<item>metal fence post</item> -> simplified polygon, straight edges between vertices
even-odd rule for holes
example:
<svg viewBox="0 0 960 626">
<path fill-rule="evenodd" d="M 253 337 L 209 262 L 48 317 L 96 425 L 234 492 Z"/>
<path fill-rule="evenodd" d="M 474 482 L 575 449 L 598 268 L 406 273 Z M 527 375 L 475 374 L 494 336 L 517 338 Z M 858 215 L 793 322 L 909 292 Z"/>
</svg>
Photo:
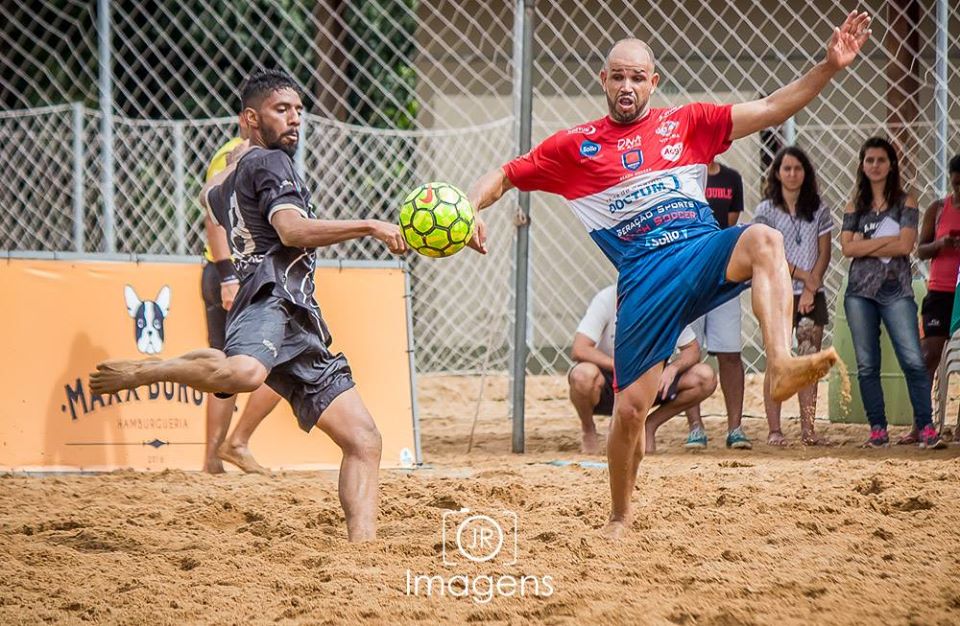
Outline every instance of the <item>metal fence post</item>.
<svg viewBox="0 0 960 626">
<path fill-rule="evenodd" d="M 527 351 L 529 240 L 529 222 L 517 226 L 515 261 L 515 294 L 514 347 L 512 377 L 512 403 L 513 419 L 512 450 L 515 454 L 524 452 L 525 444 L 525 382 Z M 515 7 L 515 20 L 520 22 L 516 27 L 514 45 L 520 47 L 518 56 L 516 48 L 514 58 L 520 57 L 520 106 L 518 147 L 521 154 L 530 150 L 532 129 L 532 96 L 533 34 L 536 0 L 517 0 Z M 530 192 L 519 192 L 519 210 L 527 217 L 530 212 Z"/>
<path fill-rule="evenodd" d="M 785 146 L 794 146 L 796 143 L 796 121 L 793 115 L 784 122 L 783 129 L 783 135 Z"/>
<path fill-rule="evenodd" d="M 114 252 L 116 247 L 115 236 L 114 139 L 111 36 L 110 25 L 110 0 L 98 0 L 98 47 L 99 69 L 99 104 L 101 116 L 102 174 L 101 178 L 103 205 L 103 247 L 105 252 Z"/>
<path fill-rule="evenodd" d="M 294 157 L 295 170 L 300 178 L 305 182 L 305 159 L 307 132 L 307 117 L 304 113 L 300 118 L 299 139 Z"/>
<path fill-rule="evenodd" d="M 947 168 L 948 152 L 947 142 L 948 138 L 948 91 L 947 72 L 949 5 L 949 0 L 938 0 L 936 14 L 936 48 L 934 97 L 935 103 L 935 131 L 936 139 L 934 168 L 936 185 L 942 196 L 946 195 L 948 188 L 946 168 Z"/>
<path fill-rule="evenodd" d="M 187 247 L 186 242 L 186 208 L 184 146 L 184 125 L 182 121 L 176 121 L 173 125 L 174 155 L 174 192 L 176 252 L 181 255 L 186 254 Z"/>
<path fill-rule="evenodd" d="M 84 214 L 85 189 L 84 182 L 84 160 L 83 137 L 84 131 L 83 104 L 76 102 L 71 105 L 72 119 L 72 192 L 73 226 L 73 242 L 75 251 L 82 252 L 85 244 L 84 237 L 85 233 Z"/>
</svg>

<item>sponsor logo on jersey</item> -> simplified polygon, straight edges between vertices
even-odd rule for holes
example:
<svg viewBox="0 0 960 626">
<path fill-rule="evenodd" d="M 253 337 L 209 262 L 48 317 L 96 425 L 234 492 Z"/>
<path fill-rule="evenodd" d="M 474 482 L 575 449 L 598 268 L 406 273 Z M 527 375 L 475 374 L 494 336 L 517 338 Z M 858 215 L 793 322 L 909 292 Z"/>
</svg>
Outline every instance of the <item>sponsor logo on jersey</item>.
<svg viewBox="0 0 960 626">
<path fill-rule="evenodd" d="M 602 147 L 598 144 L 589 140 L 584 140 L 580 145 L 579 151 L 581 156 L 588 158 L 594 158 L 600 151 Z"/>
<path fill-rule="evenodd" d="M 615 213 L 631 207 L 631 205 L 638 201 L 663 192 L 680 190 L 682 187 L 680 179 L 677 176 L 669 175 L 646 182 L 630 188 L 621 193 L 620 197 L 616 198 L 608 204 L 608 209 L 611 213 Z"/>
<path fill-rule="evenodd" d="M 591 125 L 583 125 L 567 130 L 567 134 L 581 134 L 590 135 L 595 134 L 596 130 L 595 126 Z"/>
<path fill-rule="evenodd" d="M 667 117 L 680 110 L 681 107 L 677 106 L 666 109 L 658 115 L 658 121 L 664 120 Z"/>
<path fill-rule="evenodd" d="M 664 146 L 661 150 L 661 155 L 665 160 L 677 162 L 680 158 L 683 150 L 683 144 L 681 141 L 680 143 L 672 144 Z"/>
<path fill-rule="evenodd" d="M 668 138 L 674 136 L 679 127 L 679 122 L 672 120 L 666 120 L 654 131 L 659 137 Z"/>
<path fill-rule="evenodd" d="M 643 165 L 643 152 L 639 149 L 634 149 L 621 154 L 621 161 L 624 168 L 630 171 L 637 171 Z"/>
<path fill-rule="evenodd" d="M 625 150 L 637 148 L 641 147 L 641 135 L 639 133 L 633 137 L 623 137 L 617 140 L 617 149 L 620 153 Z"/>
</svg>

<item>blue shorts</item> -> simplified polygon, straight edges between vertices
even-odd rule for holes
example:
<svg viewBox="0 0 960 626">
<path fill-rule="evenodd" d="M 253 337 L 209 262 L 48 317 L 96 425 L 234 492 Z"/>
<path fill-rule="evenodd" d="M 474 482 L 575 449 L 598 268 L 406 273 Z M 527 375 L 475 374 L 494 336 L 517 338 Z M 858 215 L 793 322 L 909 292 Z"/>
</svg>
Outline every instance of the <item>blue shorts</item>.
<svg viewBox="0 0 960 626">
<path fill-rule="evenodd" d="M 735 226 L 727 229 L 714 231 L 691 239 L 669 244 L 626 261 L 621 266 L 618 283 L 616 336 L 614 353 L 615 367 L 614 387 L 618 392 L 633 383 L 651 367 L 669 358 L 684 327 L 709 311 L 730 300 L 749 287 L 749 283 L 737 283 L 726 280 L 726 268 L 738 239 L 748 226 Z"/>
</svg>

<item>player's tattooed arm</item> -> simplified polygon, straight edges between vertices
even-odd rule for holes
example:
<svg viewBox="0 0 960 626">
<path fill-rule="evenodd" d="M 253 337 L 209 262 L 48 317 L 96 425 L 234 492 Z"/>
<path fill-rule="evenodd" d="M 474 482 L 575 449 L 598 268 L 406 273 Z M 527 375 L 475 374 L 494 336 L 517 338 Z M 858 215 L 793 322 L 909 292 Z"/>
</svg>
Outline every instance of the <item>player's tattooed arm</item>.
<svg viewBox="0 0 960 626">
<path fill-rule="evenodd" d="M 869 14 L 852 11 L 840 27 L 836 27 L 826 49 L 826 58 L 801 77 L 762 99 L 732 105 L 732 127 L 730 139 L 735 140 L 769 127 L 781 124 L 812 101 L 838 72 L 847 67 L 856 59 L 871 33 L 869 29 L 870 19 Z"/>
<path fill-rule="evenodd" d="M 270 220 L 284 245 L 292 247 L 311 248 L 323 247 L 347 241 L 370 236 L 384 242 L 392 253 L 398 254 L 407 251 L 407 245 L 398 225 L 377 220 L 323 220 L 304 217 L 298 210 L 276 210 Z"/>
</svg>

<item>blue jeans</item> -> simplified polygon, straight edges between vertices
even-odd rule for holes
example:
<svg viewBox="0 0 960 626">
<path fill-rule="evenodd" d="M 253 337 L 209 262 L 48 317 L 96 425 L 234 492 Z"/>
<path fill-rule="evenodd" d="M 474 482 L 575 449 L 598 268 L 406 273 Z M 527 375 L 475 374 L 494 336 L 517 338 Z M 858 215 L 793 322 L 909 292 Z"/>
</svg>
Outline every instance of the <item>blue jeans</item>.
<svg viewBox="0 0 960 626">
<path fill-rule="evenodd" d="M 853 341 L 857 361 L 859 386 L 868 421 L 872 427 L 887 427 L 884 402 L 880 377 L 881 358 L 880 347 L 880 324 L 882 320 L 893 345 L 896 357 L 904 374 L 914 414 L 915 425 L 920 429 L 931 423 L 932 408 L 931 399 L 931 387 L 919 340 L 917 305 L 912 297 L 899 298 L 884 306 L 873 299 L 848 295 L 844 298 L 844 306 Z"/>
</svg>

